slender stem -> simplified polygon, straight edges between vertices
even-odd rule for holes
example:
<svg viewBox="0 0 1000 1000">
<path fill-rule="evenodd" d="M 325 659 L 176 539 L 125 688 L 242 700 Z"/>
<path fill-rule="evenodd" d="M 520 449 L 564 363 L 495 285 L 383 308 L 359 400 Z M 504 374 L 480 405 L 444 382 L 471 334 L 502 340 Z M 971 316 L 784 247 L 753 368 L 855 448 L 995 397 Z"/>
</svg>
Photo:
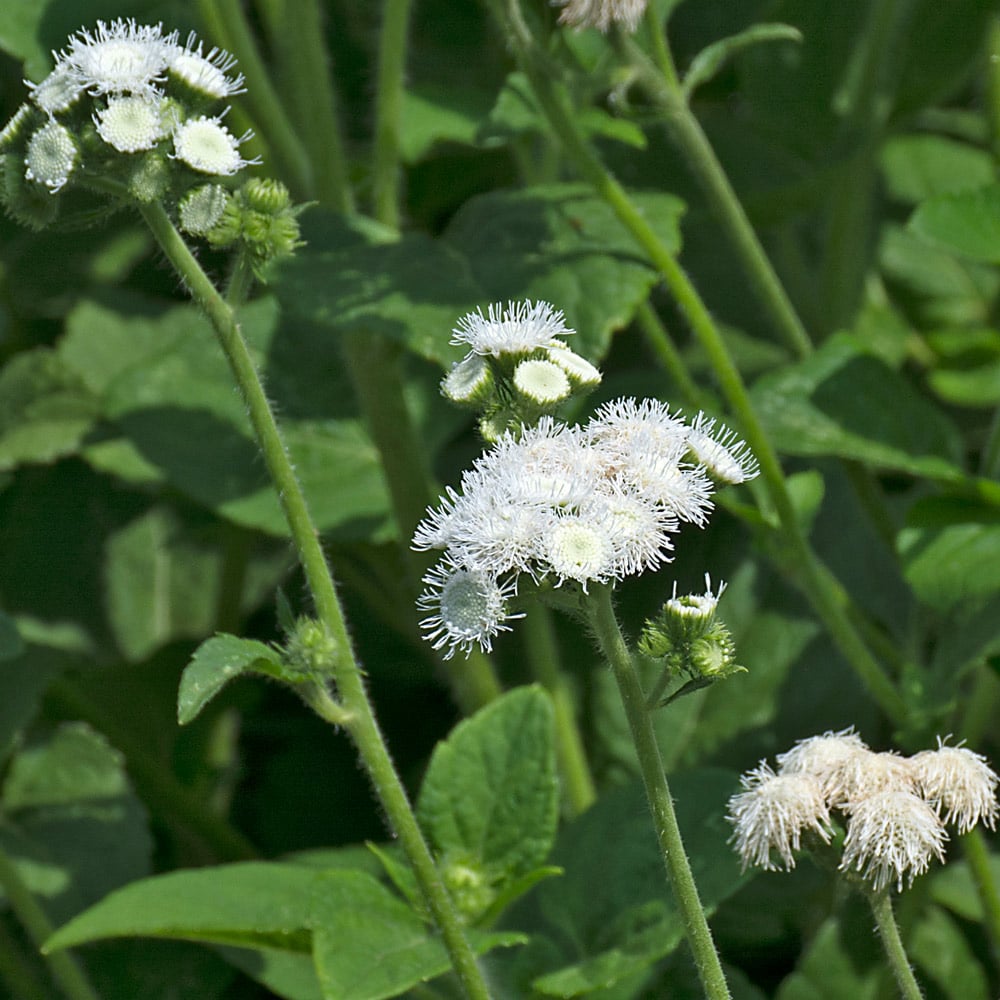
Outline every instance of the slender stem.
<svg viewBox="0 0 1000 1000">
<path fill-rule="evenodd" d="M 395 228 L 399 228 L 400 168 L 400 126 L 402 115 L 407 38 L 411 0 L 384 0 L 382 28 L 380 35 L 375 111 L 375 139 L 373 173 L 374 215 L 381 221 Z"/>
<path fill-rule="evenodd" d="M 915 978 L 905 952 L 893 911 L 890 891 L 868 893 L 868 900 L 871 907 L 889 964 L 898 986 L 905 1000 L 923 1000 L 923 994 Z"/>
<path fill-rule="evenodd" d="M 17 1000 L 51 1000 L 50 996 L 51 986 L 47 983 L 43 983 L 41 976 L 27 959 L 20 941 L 14 942 L 7 926 L 0 921 L 0 986 L 7 986 L 8 994 Z"/>
<path fill-rule="evenodd" d="M 665 75 L 657 70 L 634 42 L 618 34 L 619 44 L 639 74 L 639 79 L 647 93 L 662 109 L 672 137 L 684 154 L 691 170 L 704 192 L 709 205 L 735 249 L 753 289 L 768 312 L 776 328 L 791 348 L 800 356 L 809 355 L 813 344 L 763 248 L 744 209 L 699 122 L 687 104 L 675 73 Z"/>
<path fill-rule="evenodd" d="M 22 879 L 14 863 L 0 846 L 0 886 L 4 891 L 11 909 L 37 948 L 41 951 L 45 941 L 52 935 L 54 929 L 45 913 Z M 42 952 L 54 979 L 68 1000 L 99 1000 L 98 995 L 90 983 L 82 967 L 71 953 L 64 951 L 47 954 Z"/>
<path fill-rule="evenodd" d="M 961 837 L 961 845 L 984 912 L 984 926 L 996 959 L 1000 960 L 1000 897 L 990 862 L 990 854 L 981 831 L 978 827 Z"/>
<path fill-rule="evenodd" d="M 262 385 L 232 309 L 214 287 L 158 203 L 139 207 L 157 242 L 211 322 L 239 388 L 301 562 L 318 617 L 342 653 L 333 676 L 340 701 L 335 703 L 326 691 L 313 692 L 309 703 L 324 718 L 348 729 L 393 831 L 399 838 L 467 995 L 475 1000 L 490 996 L 457 912 L 438 873 L 380 731 L 366 691 L 337 591 L 307 504 Z"/>
<path fill-rule="evenodd" d="M 611 665 L 624 705 L 669 882 L 680 910 L 703 990 L 710 1000 L 731 997 L 726 982 L 683 844 L 651 718 L 632 658 L 621 631 L 613 608 L 611 587 L 602 585 L 594 588 L 586 604 L 592 628 L 602 653 Z"/>
<path fill-rule="evenodd" d="M 647 8 L 645 18 L 652 46 L 654 61 L 668 87 L 680 89 L 680 82 L 669 46 L 666 31 L 666 27 L 652 5 Z"/>
<path fill-rule="evenodd" d="M 551 695 L 554 708 L 556 736 L 556 751 L 568 814 L 572 818 L 583 812 L 597 800 L 596 789 L 590 768 L 569 686 L 560 668 L 560 657 L 550 610 L 542 605 L 533 606 L 524 623 L 527 658 L 531 672 Z"/>
<path fill-rule="evenodd" d="M 572 115 L 553 86 L 546 67 L 521 16 L 518 0 L 510 0 L 505 9 L 501 0 L 489 0 L 494 8 L 500 7 L 516 53 L 544 114 L 579 171 L 605 200 L 657 268 L 702 345 L 726 399 L 739 421 L 748 443 L 757 458 L 802 587 L 840 649 L 880 706 L 897 725 L 904 722 L 908 707 L 851 622 L 845 603 L 848 595 L 832 585 L 832 577 L 819 562 L 800 529 L 778 457 L 756 415 L 741 376 L 712 317 L 682 268 L 616 179 L 607 170 L 583 138 Z"/>
<path fill-rule="evenodd" d="M 644 301 L 637 309 L 636 317 L 650 348 L 669 376 L 674 380 L 682 397 L 693 405 L 699 405 L 705 394 L 699 388 L 691 376 L 678 350 L 659 316 L 648 301 Z"/>
<path fill-rule="evenodd" d="M 302 144 L 291 127 L 288 117 L 274 88 L 239 0 L 198 0 L 198 9 L 208 32 L 236 55 L 248 85 L 245 100 L 254 117 L 254 121 L 271 150 L 280 172 L 297 200 L 307 200 L 314 190 L 311 166 Z"/>
</svg>

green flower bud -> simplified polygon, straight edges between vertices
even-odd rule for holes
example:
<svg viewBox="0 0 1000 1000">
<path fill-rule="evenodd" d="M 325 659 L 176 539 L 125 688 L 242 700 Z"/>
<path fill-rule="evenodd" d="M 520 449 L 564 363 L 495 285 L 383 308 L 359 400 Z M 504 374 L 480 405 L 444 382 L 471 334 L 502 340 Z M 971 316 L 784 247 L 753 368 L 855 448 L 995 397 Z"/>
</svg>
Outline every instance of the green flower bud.
<svg viewBox="0 0 1000 1000">
<path fill-rule="evenodd" d="M 0 160 L 0 199 L 10 217 L 20 224 L 32 229 L 40 230 L 52 224 L 59 214 L 60 197 L 34 183 L 27 181 L 24 175 L 24 159 L 16 153 L 6 153 Z"/>
<path fill-rule="evenodd" d="M 274 216 L 292 210 L 291 196 L 286 186 L 279 181 L 268 178 L 254 178 L 247 181 L 242 189 L 247 205 L 252 211 Z"/>
<path fill-rule="evenodd" d="M 547 350 L 549 360 L 560 367 L 567 376 L 574 391 L 588 391 L 594 389 L 601 383 L 602 377 L 601 372 L 587 360 L 569 348 L 559 340 L 553 339 Z"/>
<path fill-rule="evenodd" d="M 36 113 L 29 104 L 22 104 L 11 119 L 0 132 L 0 153 L 5 153 L 16 148 L 24 143 L 32 126 L 36 124 L 35 119 Z"/>
<path fill-rule="evenodd" d="M 448 399 L 458 404 L 476 406 L 482 405 L 490 396 L 494 386 L 493 373 L 488 363 L 480 356 L 470 352 L 463 360 L 454 364 L 441 383 L 441 392 Z"/>
<path fill-rule="evenodd" d="M 154 97 L 146 95 L 110 97 L 106 106 L 95 113 L 94 120 L 99 136 L 109 145 L 120 152 L 130 153 L 153 149 L 165 133 L 161 102 Z"/>
<path fill-rule="evenodd" d="M 533 403 L 545 407 L 552 406 L 568 398 L 571 393 L 570 381 L 563 369 L 558 365 L 550 361 L 538 359 L 528 359 L 517 364 L 513 374 L 513 385 L 518 392 Z"/>
<path fill-rule="evenodd" d="M 126 182 L 132 196 L 141 203 L 149 203 L 162 199 L 169 188 L 171 180 L 171 170 L 169 164 L 162 153 L 155 151 L 142 156 L 131 163 Z"/>
<path fill-rule="evenodd" d="M 327 677 L 331 676 L 341 654 L 339 645 L 322 624 L 316 620 L 302 617 L 298 620 L 284 647 L 284 658 L 287 667 L 304 677 Z"/>
<path fill-rule="evenodd" d="M 31 99 L 36 106 L 50 116 L 69 109 L 80 99 L 85 89 L 72 67 L 61 61 L 48 76 L 36 85 L 29 84 L 31 91 Z"/>
</svg>

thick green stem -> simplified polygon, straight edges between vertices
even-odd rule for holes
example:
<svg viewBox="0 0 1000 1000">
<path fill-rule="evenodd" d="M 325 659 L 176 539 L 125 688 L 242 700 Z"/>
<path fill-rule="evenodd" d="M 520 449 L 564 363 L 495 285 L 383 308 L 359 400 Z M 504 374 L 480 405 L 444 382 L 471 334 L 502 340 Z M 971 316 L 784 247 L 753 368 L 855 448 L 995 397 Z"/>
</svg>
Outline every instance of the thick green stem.
<svg viewBox="0 0 1000 1000">
<path fill-rule="evenodd" d="M 780 280 L 774 270 L 744 210 L 700 124 L 688 105 L 669 58 L 669 52 L 664 45 L 665 56 L 660 56 L 661 69 L 659 73 L 636 44 L 619 35 L 619 41 L 631 63 L 637 69 L 642 86 L 662 110 L 672 137 L 685 156 L 691 170 L 705 194 L 708 203 L 735 249 L 752 287 L 767 311 L 776 328 L 791 348 L 802 357 L 813 349 L 810 339 Z M 665 75 L 662 66 L 664 57 L 671 71 Z"/>
<path fill-rule="evenodd" d="M 52 934 L 54 929 L 45 913 L 22 879 L 14 863 L 0 846 L 0 885 L 3 889 L 9 905 L 16 917 L 40 952 L 45 942 Z M 53 977 L 67 1000 L 99 1000 L 98 995 L 89 982 L 82 968 L 70 952 L 59 951 L 51 954 L 43 954 Z"/>
<path fill-rule="evenodd" d="M 650 714 L 646 708 L 644 695 L 635 668 L 632 656 L 622 635 L 612 603 L 612 587 L 601 585 L 594 588 L 586 603 L 590 624 L 602 653 L 611 666 L 620 692 L 627 717 L 669 882 L 680 910 L 703 990 L 710 1000 L 731 997 L 728 988 L 683 844 Z"/>
<path fill-rule="evenodd" d="M 894 914 L 889 889 L 881 892 L 868 894 L 868 898 L 891 970 L 903 997 L 907 1000 L 923 1000 L 923 995 L 907 958 Z"/>
<path fill-rule="evenodd" d="M 373 192 L 374 214 L 381 221 L 395 228 L 399 228 L 400 206 L 400 126 L 402 115 L 407 39 L 411 0 L 384 0 L 382 26 L 380 36 L 375 112 L 376 116 L 373 173 Z"/>
<path fill-rule="evenodd" d="M 20 940 L 15 941 L 7 925 L 0 921 L 0 996 L 5 986 L 8 995 L 18 1000 L 50 1000 L 51 986 L 47 982 L 43 982 L 41 974 L 28 960 Z"/>
<path fill-rule="evenodd" d="M 560 658 L 551 613 L 548 608 L 540 605 L 533 607 L 525 619 L 526 654 L 531 672 L 551 695 L 554 708 L 556 736 L 556 751 L 563 788 L 564 801 L 569 815 L 573 817 L 583 812 L 597 800 L 596 789 L 577 719 L 577 715 L 568 683 L 560 667 Z"/>
<path fill-rule="evenodd" d="M 578 170 L 609 205 L 658 270 L 705 351 L 723 393 L 760 465 L 761 472 L 801 585 L 837 645 L 887 715 L 899 725 L 907 716 L 907 706 L 852 624 L 845 605 L 843 592 L 830 585 L 832 580 L 813 553 L 799 526 L 777 454 L 757 417 L 740 374 L 711 315 L 671 251 L 667 248 L 619 183 L 604 166 L 582 136 L 571 113 L 554 89 L 545 64 L 521 18 L 518 0 L 511 0 L 505 9 L 499 0 L 490 1 L 504 10 L 514 48 L 542 110 Z"/>
<path fill-rule="evenodd" d="M 1000 896 L 990 862 L 990 854 L 981 830 L 977 827 L 961 837 L 961 845 L 984 912 L 984 925 L 996 959 L 1000 960 Z"/>
<path fill-rule="evenodd" d="M 251 422 L 303 568 L 318 617 L 342 653 L 333 676 L 340 702 L 334 702 L 326 692 L 316 691 L 309 703 L 321 716 L 348 729 L 394 833 L 398 836 L 468 997 L 481 1000 L 490 996 L 457 912 L 437 870 L 380 731 L 353 648 L 337 591 L 307 504 L 262 385 L 232 309 L 213 286 L 159 204 L 140 206 L 140 211 L 169 260 L 211 322 L 245 402 Z"/>
</svg>

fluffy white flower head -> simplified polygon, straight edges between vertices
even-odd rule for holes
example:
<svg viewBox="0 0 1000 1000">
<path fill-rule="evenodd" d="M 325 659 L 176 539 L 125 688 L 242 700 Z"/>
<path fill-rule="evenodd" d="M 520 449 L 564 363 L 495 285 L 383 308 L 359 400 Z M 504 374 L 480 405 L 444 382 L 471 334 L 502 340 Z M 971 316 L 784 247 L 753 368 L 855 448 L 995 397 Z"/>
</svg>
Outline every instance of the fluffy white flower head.
<svg viewBox="0 0 1000 1000">
<path fill-rule="evenodd" d="M 810 775 L 802 774 L 777 775 L 766 763 L 762 762 L 757 767 L 741 777 L 742 792 L 735 795 L 729 800 L 727 817 L 734 827 L 733 841 L 741 857 L 744 870 L 751 864 L 769 870 L 790 869 L 795 866 L 794 852 L 800 849 L 803 832 L 811 831 L 827 844 L 831 836 L 828 812 L 819 783 Z M 782 860 L 780 866 L 772 858 L 772 851 Z"/>
<path fill-rule="evenodd" d="M 585 591 L 589 581 L 606 581 L 612 575 L 614 554 L 612 545 L 606 533 L 586 518 L 578 515 L 569 515 L 558 520 L 541 541 L 539 556 L 543 566 L 555 574 L 560 584 L 569 578 L 582 584 Z"/>
<path fill-rule="evenodd" d="M 857 801 L 851 811 L 840 869 L 844 871 L 855 870 L 879 892 L 894 883 L 901 892 L 905 881 L 910 886 L 915 877 L 927 870 L 933 857 L 943 861 L 947 833 L 935 810 L 914 792 L 889 788 Z"/>
<path fill-rule="evenodd" d="M 507 602 L 517 592 L 514 583 L 502 584 L 489 574 L 456 566 L 446 561 L 427 573 L 423 580 L 427 589 L 417 602 L 418 610 L 433 612 L 420 623 L 434 649 L 447 648 L 443 658 L 450 659 L 458 649 L 468 655 L 476 644 L 487 653 L 491 650 L 493 637 L 501 631 L 509 631 L 508 620 L 521 616 L 507 614 Z"/>
<path fill-rule="evenodd" d="M 981 821 L 993 830 L 999 813 L 996 793 L 998 777 L 984 757 L 963 746 L 948 746 L 939 738 L 939 749 L 920 752 L 910 758 L 916 782 L 923 796 L 935 806 L 946 824 L 954 824 L 960 833 L 966 833 Z"/>
<path fill-rule="evenodd" d="M 93 94 L 130 93 L 150 93 L 161 79 L 166 68 L 169 48 L 175 44 L 176 35 L 162 36 L 162 25 L 138 25 L 134 19 L 119 19 L 109 24 L 99 20 L 95 32 L 82 29 L 70 38 L 68 47 L 59 54 L 58 60 L 70 67 L 82 88 Z"/>
<path fill-rule="evenodd" d="M 755 478 L 759 472 L 758 464 L 748 445 L 733 432 L 723 425 L 716 430 L 716 421 L 699 412 L 688 434 L 688 447 L 697 460 L 704 466 L 712 477 L 726 484 L 739 484 Z"/>
<path fill-rule="evenodd" d="M 635 31 L 647 5 L 647 0 L 556 0 L 564 8 L 560 16 L 560 22 L 576 27 L 595 27 L 605 33 L 613 23 L 621 23 L 630 31 Z"/>
<path fill-rule="evenodd" d="M 194 90 L 210 98 L 221 99 L 244 92 L 244 77 L 240 74 L 234 77 L 227 76 L 228 72 L 236 66 L 236 58 L 224 50 L 214 47 L 205 54 L 203 44 L 192 31 L 185 45 L 173 44 L 167 50 L 166 66 L 169 72 Z"/>
<path fill-rule="evenodd" d="M 165 133 L 160 98 L 147 95 L 132 95 L 121 97 L 111 97 L 106 107 L 99 110 L 93 117 L 98 133 L 105 142 L 120 152 L 130 153 L 153 148 Z"/>
<path fill-rule="evenodd" d="M 548 302 L 508 302 L 506 308 L 501 304 L 490 304 L 485 318 L 481 309 L 464 316 L 454 328 L 451 343 L 457 345 L 468 345 L 474 354 L 494 356 L 529 354 L 548 345 L 553 338 L 575 333 L 566 327 L 563 313 Z"/>
<path fill-rule="evenodd" d="M 44 185 L 54 192 L 60 190 L 67 182 L 77 163 L 78 149 L 69 131 L 53 119 L 33 134 L 28 144 L 25 159 L 26 166 L 25 173 L 26 178 Z"/>
<path fill-rule="evenodd" d="M 850 727 L 837 732 L 829 731 L 821 735 L 798 741 L 792 749 L 777 756 L 780 774 L 807 773 L 817 779 L 827 799 L 836 801 L 840 796 L 839 791 L 845 784 L 845 773 L 853 774 L 858 762 L 871 752 L 854 729 Z"/>
<path fill-rule="evenodd" d="M 240 156 L 239 145 L 249 137 L 249 133 L 238 139 L 231 134 L 218 118 L 200 116 L 182 123 L 175 129 L 173 139 L 176 158 L 201 173 L 219 176 L 232 176 L 249 163 Z"/>
</svg>

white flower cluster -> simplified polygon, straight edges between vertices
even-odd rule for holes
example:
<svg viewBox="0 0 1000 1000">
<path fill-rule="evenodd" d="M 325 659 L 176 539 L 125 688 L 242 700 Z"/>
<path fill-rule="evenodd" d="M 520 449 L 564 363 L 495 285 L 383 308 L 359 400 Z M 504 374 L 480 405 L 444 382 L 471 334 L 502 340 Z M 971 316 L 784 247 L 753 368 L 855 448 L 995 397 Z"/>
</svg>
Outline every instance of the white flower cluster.
<svg viewBox="0 0 1000 1000">
<path fill-rule="evenodd" d="M 460 648 L 467 653 L 477 644 L 488 651 L 495 634 L 509 629 L 509 601 L 517 593 L 518 579 L 524 573 L 536 583 L 577 584 L 585 591 L 591 582 L 608 583 L 655 568 L 671 559 L 672 537 L 683 521 L 703 526 L 712 507 L 713 476 L 734 484 L 755 476 L 756 464 L 741 443 L 734 443 L 725 428 L 712 439 L 711 426 L 701 414 L 691 426 L 659 401 L 624 398 L 603 405 L 586 426 L 566 425 L 546 416 L 517 436 L 509 431 L 463 475 L 460 492 L 449 488 L 440 505 L 429 513 L 417 528 L 412 543 L 416 550 L 444 549 L 443 560 L 424 578 L 427 588 L 417 606 L 428 614 L 421 624 L 435 648 L 447 648 L 446 658 Z"/>
<path fill-rule="evenodd" d="M 840 812 L 846 826 L 840 870 L 857 872 L 878 892 L 895 883 L 898 891 L 929 867 L 932 857 L 943 861 L 948 824 L 964 834 L 980 823 L 994 829 L 1000 812 L 996 796 L 998 778 L 984 757 L 962 746 L 950 746 L 940 739 L 938 748 L 908 757 L 871 751 L 852 729 L 805 739 L 779 757 L 777 773 L 764 762 L 741 778 L 742 791 L 730 799 L 728 817 L 734 826 L 733 840 L 745 866 L 754 865 L 770 870 L 794 867 L 803 834 L 811 833 L 827 845 L 832 838 L 831 811 Z M 774 862 L 772 852 L 780 856 L 781 866 Z"/>
<path fill-rule="evenodd" d="M 569 348 L 561 338 L 576 333 L 566 326 L 564 315 L 547 302 L 524 301 L 490 305 L 485 316 L 480 309 L 463 317 L 453 331 L 451 344 L 469 346 L 465 357 L 454 365 L 442 383 L 442 393 L 453 402 L 491 408 L 486 404 L 498 379 L 506 381 L 506 389 L 500 394 L 508 402 L 511 395 L 516 396 L 540 413 L 561 403 L 575 393 L 589 391 L 601 383 L 601 373 L 589 361 Z"/>
<path fill-rule="evenodd" d="M 85 126 L 91 120 L 104 147 L 96 153 L 116 152 L 132 155 L 167 145 L 168 155 L 200 174 L 229 177 L 247 165 L 238 150 L 250 133 L 235 138 L 221 121 L 225 114 L 207 115 L 210 105 L 243 91 L 243 76 L 230 74 L 236 59 L 216 47 L 207 51 L 192 33 L 182 45 L 177 32 L 164 34 L 162 25 L 139 25 L 133 20 L 118 19 L 110 23 L 98 21 L 95 31 L 79 30 L 55 56 L 54 70 L 38 84 L 29 83 L 30 97 L 0 135 L 0 152 L 14 148 L 26 129 L 25 178 L 53 192 L 60 191 L 90 154 Z"/>
</svg>

